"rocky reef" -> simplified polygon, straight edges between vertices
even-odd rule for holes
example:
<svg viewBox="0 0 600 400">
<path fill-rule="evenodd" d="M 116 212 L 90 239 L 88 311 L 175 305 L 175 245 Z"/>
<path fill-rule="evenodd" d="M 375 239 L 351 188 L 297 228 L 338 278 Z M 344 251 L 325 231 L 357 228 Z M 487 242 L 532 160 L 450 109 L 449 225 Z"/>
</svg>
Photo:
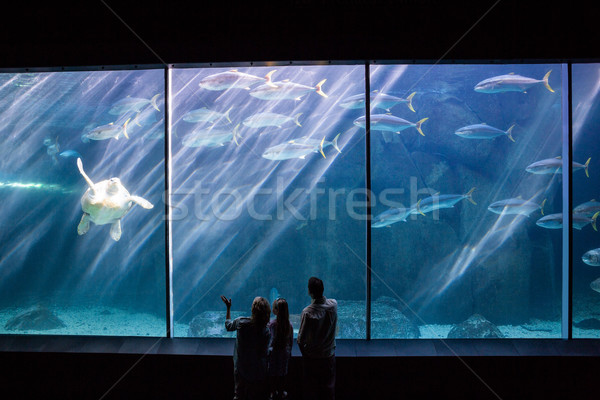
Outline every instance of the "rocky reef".
<svg viewBox="0 0 600 400">
<path fill-rule="evenodd" d="M 42 306 L 37 306 L 33 308 L 23 312 L 8 320 L 5 326 L 5 330 L 47 330 L 66 327 L 65 323 L 53 313 L 53 312 Z"/>
</svg>

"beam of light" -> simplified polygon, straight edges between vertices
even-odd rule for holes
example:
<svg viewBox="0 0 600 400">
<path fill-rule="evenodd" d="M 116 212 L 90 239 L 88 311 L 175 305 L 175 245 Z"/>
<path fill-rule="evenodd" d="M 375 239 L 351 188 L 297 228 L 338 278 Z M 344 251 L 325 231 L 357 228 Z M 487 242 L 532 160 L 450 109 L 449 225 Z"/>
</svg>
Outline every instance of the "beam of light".
<svg viewBox="0 0 600 400">
<path fill-rule="evenodd" d="M 572 105 L 573 113 L 573 148 L 575 148 L 578 141 L 582 136 L 582 128 L 587 121 L 589 113 L 592 107 L 597 104 L 596 100 L 600 93 L 600 68 L 597 68 L 592 76 L 592 81 L 590 85 L 582 85 L 578 86 L 578 90 L 574 92 L 579 100 L 577 103 Z M 573 70 L 573 81 L 577 81 L 576 70 Z"/>
<path fill-rule="evenodd" d="M 32 182 L 4 181 L 0 181 L 0 190 L 5 189 L 19 189 L 35 191 L 44 192 L 57 192 L 67 194 L 75 192 L 75 190 L 71 188 L 67 188 L 59 184 L 55 184 Z"/>
</svg>

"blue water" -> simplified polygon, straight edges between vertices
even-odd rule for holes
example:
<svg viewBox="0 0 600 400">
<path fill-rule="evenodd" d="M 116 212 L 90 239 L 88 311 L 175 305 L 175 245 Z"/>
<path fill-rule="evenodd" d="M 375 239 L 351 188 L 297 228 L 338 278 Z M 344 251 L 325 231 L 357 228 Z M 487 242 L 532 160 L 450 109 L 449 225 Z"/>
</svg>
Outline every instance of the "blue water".
<svg viewBox="0 0 600 400">
<path fill-rule="evenodd" d="M 370 131 L 372 214 L 377 215 L 394 206 L 408 207 L 434 193 L 462 195 L 474 187 L 473 204 L 463 199 L 453 207 L 421 215 L 417 213 L 388 227 L 372 229 L 372 337 L 437 337 L 435 327 L 459 324 L 475 313 L 502 327 L 529 327 L 539 336 L 556 337 L 561 313 L 561 231 L 537 227 L 540 209 L 527 216 L 497 215 L 486 208 L 495 201 L 519 197 L 544 205 L 545 214 L 563 212 L 560 175 L 533 175 L 524 169 L 533 162 L 561 155 L 561 65 L 371 65 L 371 90 L 403 98 L 414 92 L 412 112 L 404 102 L 390 107 L 389 114 L 414 123 L 425 118 L 422 137 L 413 126 L 398 133 Z M 264 78 L 273 69 L 272 80 L 299 83 L 309 88 L 299 99 L 262 100 L 250 94 L 261 84 L 214 91 L 198 86 L 203 79 L 231 68 L 192 68 L 171 70 L 171 96 L 173 293 L 175 336 L 223 336 L 224 307 L 219 295 L 231 296 L 235 315 L 248 315 L 253 298 L 277 293 L 288 300 L 293 323 L 310 300 L 306 287 L 309 276 L 318 276 L 325 282 L 325 295 L 340 301 L 340 337 L 365 337 L 366 287 L 365 129 L 353 124 L 366 110 L 342 108 L 345 99 L 365 92 L 363 65 L 292 66 L 237 68 L 241 72 Z M 164 74 L 163 70 L 0 75 L 0 104 L 2 141 L 0 167 L 0 194 L 4 211 L 0 220 L 0 304 L 9 307 L 43 304 L 52 307 L 91 304 L 124 309 L 132 314 L 147 313 L 165 319 L 164 151 Z M 118 176 L 128 190 L 155 204 L 150 211 L 135 205 L 122 220 L 123 237 L 117 242 L 111 239 L 108 225 L 92 225 L 89 232 L 79 237 L 76 229 L 82 214 L 80 199 L 87 187 L 72 158 L 58 155 L 68 149 L 81 154 L 85 171 L 94 182 Z M 574 173 L 574 202 L 599 198 L 592 185 L 597 167 L 595 140 L 585 134 L 575 145 L 574 160 L 583 163 L 592 155 L 589 180 L 581 170 Z M 473 87 L 483 79 L 513 73 L 540 80 L 550 70 L 551 92 L 539 83 L 524 92 L 478 93 Z M 97 126 L 129 120 L 129 138 L 82 142 L 82 135 Z M 514 124 L 512 142 L 506 135 L 490 139 L 466 139 L 453 133 L 463 126 L 485 123 L 504 131 Z M 158 111 L 149 103 L 143 106 L 135 124 L 136 112 L 115 116 L 108 112 L 116 102 L 129 96 L 149 100 L 159 92 Z M 269 148 L 291 142 L 314 146 L 302 157 L 274 160 L 263 156 Z M 236 134 L 211 147 L 189 147 L 185 143 L 202 129 Z M 597 246 L 591 226 L 574 233 L 575 273 L 581 267 L 578 254 Z M 268 111 L 292 118 L 278 126 L 256 128 L 243 124 L 248 117 Z M 202 108 L 227 115 L 210 122 L 184 122 L 185 113 Z M 584 118 L 582 132 L 594 131 L 594 106 Z M 588 290 L 593 273 L 590 266 L 575 290 Z M 529 330 L 505 331 L 506 336 L 526 335 Z M 585 300 L 586 310 L 592 309 L 594 291 Z M 318 95 L 316 84 L 326 79 L 321 88 L 327 97 Z M 586 96 L 580 102 L 586 106 L 596 98 Z"/>
<path fill-rule="evenodd" d="M 159 92 L 164 103 L 163 70 L 144 71 L 74 72 L 0 75 L 1 152 L 0 171 L 0 201 L 3 207 L 3 215 L 0 219 L 0 303 L 5 307 L 27 307 L 41 305 L 59 313 L 72 307 L 92 306 L 101 307 L 112 306 L 135 312 L 149 313 L 165 321 L 164 230 L 162 195 L 164 191 L 164 148 L 162 140 L 147 140 L 143 134 L 154 129 L 164 130 L 164 115 L 158 112 L 153 124 L 140 127 L 134 124 L 129 129 L 130 138 L 83 142 L 81 136 L 97 126 L 122 121 L 124 116 L 108 114 L 113 104 L 128 96 L 148 99 Z M 80 200 L 88 186 L 76 167 L 76 157 L 60 157 L 59 153 L 71 149 L 81 155 L 85 172 L 95 183 L 117 176 L 131 194 L 141 196 L 156 206 L 150 211 L 135 205 L 122 220 L 122 237 L 117 243 L 109 235 L 110 225 L 92 226 L 87 234 L 78 237 L 77 226 L 82 215 Z M 152 332 L 164 332 L 164 323 L 158 324 L 147 328 Z M 71 325 L 70 332 L 77 335 L 79 327 Z M 58 144 L 58 153 L 48 148 Z M 107 334 L 101 330 L 90 334 Z"/>
</svg>

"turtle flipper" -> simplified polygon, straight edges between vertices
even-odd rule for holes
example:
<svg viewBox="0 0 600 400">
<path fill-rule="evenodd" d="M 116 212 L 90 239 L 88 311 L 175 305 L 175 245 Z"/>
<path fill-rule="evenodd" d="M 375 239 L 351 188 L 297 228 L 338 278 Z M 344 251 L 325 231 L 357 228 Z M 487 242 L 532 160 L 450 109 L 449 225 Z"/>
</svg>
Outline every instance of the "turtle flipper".
<svg viewBox="0 0 600 400">
<path fill-rule="evenodd" d="M 146 200 L 138 196 L 130 196 L 130 200 L 136 204 L 146 209 L 151 209 L 153 208 L 153 204 Z"/>
<path fill-rule="evenodd" d="M 83 176 L 87 183 L 90 189 L 90 191 L 91 189 L 94 195 L 95 193 L 95 186 L 93 182 L 91 180 L 86 174 L 83 169 L 81 158 L 77 158 L 77 164 L 80 174 Z"/>
<path fill-rule="evenodd" d="M 116 220 L 111 226 L 110 233 L 111 238 L 116 241 L 119 241 L 120 238 L 122 233 L 120 220 Z"/>
<path fill-rule="evenodd" d="M 89 214 L 85 213 L 83 213 L 82 217 L 79 224 L 78 225 L 77 229 L 78 235 L 83 235 L 89 231 L 90 225 L 90 218 Z"/>
</svg>

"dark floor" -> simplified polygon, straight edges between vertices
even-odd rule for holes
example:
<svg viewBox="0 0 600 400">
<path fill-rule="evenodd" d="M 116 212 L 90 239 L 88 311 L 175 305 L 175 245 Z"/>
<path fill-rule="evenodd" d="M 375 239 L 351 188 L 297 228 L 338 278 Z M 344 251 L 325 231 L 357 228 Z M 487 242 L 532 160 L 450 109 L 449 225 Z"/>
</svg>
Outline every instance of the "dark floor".
<svg viewBox="0 0 600 400">
<path fill-rule="evenodd" d="M 507 357 L 496 358 L 468 357 L 461 359 L 450 357 L 425 358 L 419 357 L 389 358 L 337 358 L 337 399 L 373 399 L 377 398 L 404 399 L 454 398 L 469 399 L 598 399 L 597 385 L 600 359 L 589 357 L 527 357 L 523 358 Z M 133 355 L 64 354 L 36 353 L 1 353 L 0 358 L 3 372 L 0 379 L 3 393 L 17 393 L 14 398 L 25 399 L 142 399 L 232 399 L 232 363 L 230 357 L 150 355 L 141 359 Z M 288 388 L 291 400 L 300 398 L 300 359 L 293 358 L 290 365 Z"/>
</svg>

